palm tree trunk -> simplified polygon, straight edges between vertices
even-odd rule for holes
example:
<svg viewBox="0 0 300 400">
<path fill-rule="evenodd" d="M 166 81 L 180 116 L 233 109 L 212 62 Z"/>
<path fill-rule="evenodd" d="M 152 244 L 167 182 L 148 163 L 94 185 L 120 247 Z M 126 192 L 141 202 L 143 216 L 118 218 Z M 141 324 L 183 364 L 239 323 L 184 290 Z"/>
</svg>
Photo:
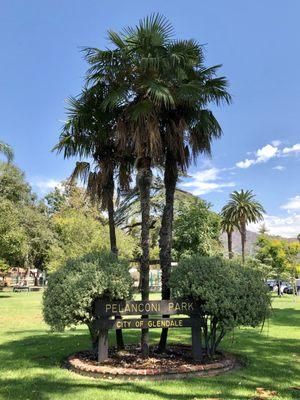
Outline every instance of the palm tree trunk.
<svg viewBox="0 0 300 400">
<path fill-rule="evenodd" d="M 114 217 L 114 207 L 113 198 L 110 196 L 108 200 L 107 210 L 108 210 L 109 227 L 110 243 L 111 252 L 117 255 L 118 255 L 118 251 L 116 239 L 116 233 Z"/>
<path fill-rule="evenodd" d="M 242 221 L 241 224 L 241 232 L 240 230 L 241 236 L 242 253 L 242 262 L 245 263 L 245 254 L 246 238 L 246 225 L 244 221 Z"/>
<path fill-rule="evenodd" d="M 178 176 L 177 165 L 176 161 L 170 152 L 167 152 L 166 159 L 164 179 L 165 189 L 165 204 L 162 218 L 159 243 L 160 247 L 160 254 L 159 252 L 162 275 L 162 300 L 170 300 L 170 291 L 169 282 L 171 266 L 172 235 L 174 207 L 174 197 Z M 166 348 L 168 332 L 168 328 L 163 328 L 161 334 L 159 345 L 159 352 L 165 352 Z M 169 317 L 167 314 L 162 317 Z"/>
<path fill-rule="evenodd" d="M 114 215 L 114 203 L 113 199 L 114 195 L 114 182 L 113 173 L 109 176 L 109 181 L 107 187 L 107 208 L 109 220 L 109 226 L 110 244 L 111 252 L 118 256 L 118 251 L 116 239 L 116 233 Z M 119 351 L 125 349 L 125 347 L 122 330 L 117 328 L 116 332 L 116 336 L 117 350 Z M 122 317 L 116 316 L 116 320 L 117 319 Z"/>
<path fill-rule="evenodd" d="M 140 194 L 141 214 L 142 221 L 141 222 L 141 248 L 142 252 L 140 269 L 141 279 L 141 292 L 142 300 L 145 301 L 149 300 L 149 240 L 150 218 L 150 192 L 152 180 L 151 159 L 145 156 L 144 158 L 139 160 L 137 167 L 138 172 L 137 177 L 137 182 Z M 142 329 L 141 338 L 141 351 L 143 357 L 149 357 L 149 338 L 148 329 Z M 148 315 L 142 315 L 142 318 L 148 318 Z"/>
<path fill-rule="evenodd" d="M 229 259 L 232 259 L 233 258 L 232 243 L 232 236 L 233 232 L 231 231 L 227 231 L 228 247 L 228 255 Z"/>
</svg>

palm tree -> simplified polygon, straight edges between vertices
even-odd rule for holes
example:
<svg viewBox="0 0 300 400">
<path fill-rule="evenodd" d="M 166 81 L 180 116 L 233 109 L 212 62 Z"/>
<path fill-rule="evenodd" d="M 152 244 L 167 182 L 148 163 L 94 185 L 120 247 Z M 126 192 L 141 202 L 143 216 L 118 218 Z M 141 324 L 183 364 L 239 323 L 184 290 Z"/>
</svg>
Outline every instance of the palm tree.
<svg viewBox="0 0 300 400">
<path fill-rule="evenodd" d="M 297 240 L 299 241 L 300 244 L 300 234 L 298 234 L 297 236 Z"/>
<path fill-rule="evenodd" d="M 118 169 L 119 181 L 122 189 L 127 189 L 129 184 L 130 178 L 132 159 L 129 155 L 121 157 L 116 150 L 114 143 L 115 141 L 115 129 L 117 109 L 104 114 L 99 106 L 102 102 L 105 94 L 105 89 L 104 85 L 97 85 L 96 87 L 84 90 L 79 98 L 69 98 L 69 109 L 68 107 L 69 118 L 63 129 L 59 143 L 53 148 L 59 152 L 63 152 L 65 157 L 79 156 L 80 158 L 85 157 L 93 157 L 93 163 L 85 161 L 78 161 L 74 170 L 70 178 L 72 181 L 80 177 L 87 185 L 87 192 L 90 196 L 93 202 L 99 203 L 102 209 L 107 210 L 109 222 L 110 243 L 111 251 L 117 255 L 118 253 L 114 215 L 114 197 L 115 185 L 114 178 Z M 119 350 L 124 349 L 124 343 L 121 330 L 116 330 L 117 345 Z"/>
<path fill-rule="evenodd" d="M 205 68 L 202 48 L 196 41 L 177 41 L 169 46 L 169 58 L 172 59 L 180 54 L 182 60 L 180 64 L 176 66 L 176 80 L 170 75 L 169 87 L 174 99 L 174 106 L 163 114 L 164 129 L 163 142 L 165 154 L 164 182 L 165 186 L 165 202 L 160 233 L 160 260 L 162 272 L 162 299 L 170 299 L 169 279 L 171 266 L 172 232 L 172 227 L 174 208 L 174 195 L 179 171 L 185 173 L 190 163 L 201 153 L 211 154 L 211 143 L 214 138 L 219 138 L 222 133 L 221 128 L 211 111 L 207 107 L 208 103 L 214 103 L 218 105 L 223 102 L 230 103 L 231 99 L 227 91 L 227 80 L 223 77 L 216 77 L 216 72 L 220 66 Z M 168 330 L 163 328 L 159 345 L 161 351 L 165 352 Z"/>
<path fill-rule="evenodd" d="M 7 159 L 8 163 L 12 162 L 14 158 L 14 153 L 12 149 L 9 145 L 2 141 L 0 141 L 0 153 L 4 154 Z"/>
<path fill-rule="evenodd" d="M 228 255 L 229 259 L 232 259 L 233 257 L 232 241 L 232 237 L 234 230 L 236 226 L 234 222 L 228 219 L 226 219 L 226 216 L 221 215 L 222 217 L 221 225 L 223 233 L 224 232 L 226 232 L 227 236 L 228 251 Z"/>
<path fill-rule="evenodd" d="M 230 196 L 230 200 L 223 208 L 221 212 L 222 216 L 227 219 L 232 221 L 236 221 L 237 226 L 241 235 L 242 253 L 242 259 L 245 263 L 245 255 L 246 233 L 246 228 L 247 224 L 251 222 L 255 223 L 263 219 L 263 214 L 265 211 L 262 205 L 258 201 L 254 200 L 255 195 L 254 195 L 252 190 L 248 190 L 244 191 L 243 188 L 240 192 L 234 191 Z"/>
</svg>

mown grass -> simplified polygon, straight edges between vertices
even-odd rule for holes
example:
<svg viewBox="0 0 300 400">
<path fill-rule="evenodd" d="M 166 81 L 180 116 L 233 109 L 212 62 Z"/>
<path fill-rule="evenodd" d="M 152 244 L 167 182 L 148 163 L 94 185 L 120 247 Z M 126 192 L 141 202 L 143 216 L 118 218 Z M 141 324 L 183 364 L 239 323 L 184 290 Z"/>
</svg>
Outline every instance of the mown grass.
<svg viewBox="0 0 300 400">
<path fill-rule="evenodd" d="M 59 334 L 50 333 L 42 318 L 41 309 L 41 293 L 20 293 L 2 292 L 0 296 L 0 399 L 54 400 L 58 399 L 69 400 L 126 400 L 132 399 L 139 400 L 157 399 L 178 400 L 207 399 L 212 398 L 234 400 L 255 398 L 255 388 L 260 387 L 278 391 L 278 398 L 283 400 L 300 399 L 300 391 L 292 388 L 300 385 L 300 298 L 296 299 L 290 296 L 274 300 L 272 315 L 265 325 L 264 329 L 247 329 L 237 330 L 223 342 L 222 348 L 235 353 L 245 365 L 243 368 L 221 376 L 177 381 L 139 382 L 105 381 L 82 377 L 60 368 L 60 363 L 63 358 L 72 353 L 89 347 L 88 331 L 83 326 L 75 331 Z M 188 343 L 190 339 L 189 329 L 173 329 L 170 337 L 170 341 Z M 138 332 L 128 330 L 125 334 L 125 342 L 138 342 Z M 159 331 L 151 330 L 151 341 L 156 342 L 159 337 Z"/>
</svg>

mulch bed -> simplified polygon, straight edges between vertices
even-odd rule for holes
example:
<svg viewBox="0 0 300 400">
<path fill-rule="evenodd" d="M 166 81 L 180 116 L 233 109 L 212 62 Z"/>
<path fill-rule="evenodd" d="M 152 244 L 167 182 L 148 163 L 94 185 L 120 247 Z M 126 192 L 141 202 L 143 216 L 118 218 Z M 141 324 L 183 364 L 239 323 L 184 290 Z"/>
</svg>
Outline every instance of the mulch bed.
<svg viewBox="0 0 300 400">
<path fill-rule="evenodd" d="M 239 366 L 236 360 L 231 354 L 219 353 L 212 359 L 205 358 L 203 363 L 196 362 L 192 359 L 190 347 L 177 345 L 169 346 L 167 353 L 161 354 L 157 352 L 157 347 L 150 347 L 150 357 L 145 359 L 141 356 L 139 347 L 135 345 L 126 346 L 126 350 L 118 353 L 114 347 L 109 349 L 109 359 L 101 364 L 97 363 L 96 354 L 88 350 L 79 352 L 68 357 L 65 366 L 69 369 L 80 374 L 95 377 L 110 379 L 115 378 L 122 379 L 175 379 L 190 376 L 200 376 L 215 375 L 219 373 L 228 371 Z"/>
</svg>

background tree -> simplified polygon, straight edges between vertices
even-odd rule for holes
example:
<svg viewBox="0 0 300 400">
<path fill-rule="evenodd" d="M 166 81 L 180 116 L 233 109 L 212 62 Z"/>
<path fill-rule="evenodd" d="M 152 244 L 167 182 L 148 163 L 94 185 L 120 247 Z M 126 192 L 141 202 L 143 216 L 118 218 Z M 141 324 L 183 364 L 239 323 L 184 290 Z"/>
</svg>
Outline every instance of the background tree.
<svg viewBox="0 0 300 400">
<path fill-rule="evenodd" d="M 51 225 L 54 232 L 56 240 L 50 248 L 49 261 L 49 271 L 55 271 L 69 259 L 74 259 L 85 255 L 92 252 L 107 251 L 110 249 L 110 241 L 109 228 L 107 220 L 104 216 L 100 215 L 97 207 L 91 203 L 84 190 L 73 185 L 67 187 L 65 194 L 65 198 L 58 211 L 51 216 Z M 135 247 L 135 242 L 133 238 L 127 235 L 121 229 L 116 229 L 116 234 L 119 245 L 119 252 L 121 258 L 132 259 L 132 253 Z"/>
<path fill-rule="evenodd" d="M 265 235 L 261 235 L 258 239 L 257 243 L 257 247 L 256 258 L 260 260 L 263 263 L 271 267 L 271 275 L 276 279 L 277 283 L 278 292 L 278 296 L 281 296 L 281 281 L 289 275 L 287 274 L 288 268 L 288 260 L 285 247 L 285 242 L 275 239 L 276 240 L 269 238 Z"/>
<path fill-rule="evenodd" d="M 48 251 L 54 239 L 52 231 L 48 219 L 39 203 L 35 199 L 36 196 L 31 192 L 31 188 L 25 180 L 23 172 L 13 164 L 1 163 L 0 166 L 0 257 L 11 267 L 19 267 L 34 268 L 45 269 L 48 259 Z"/>
<path fill-rule="evenodd" d="M 175 258 L 177 260 L 184 256 L 198 253 L 203 256 L 213 256 L 219 254 L 221 254 L 222 250 L 220 242 L 221 224 L 221 218 L 215 213 L 210 210 L 211 205 L 203 200 L 199 199 L 193 199 L 195 200 L 182 204 L 179 208 L 174 223 L 174 241 L 173 246 Z"/>
<path fill-rule="evenodd" d="M 239 230 L 241 236 L 242 252 L 242 259 L 245 263 L 245 257 L 246 231 L 247 224 L 251 222 L 255 223 L 262 219 L 263 219 L 264 208 L 258 201 L 254 200 L 254 193 L 250 190 L 246 190 L 245 192 L 242 188 L 241 192 L 235 191 L 230 195 L 230 200 L 223 208 L 221 212 L 222 217 L 226 220 L 236 221 L 237 226 Z"/>
<path fill-rule="evenodd" d="M 28 183 L 26 182 L 24 173 L 20 169 L 14 165 L 5 163 L 0 163 L 0 197 L 8 200 L 16 204 L 32 204 L 36 196 L 32 194 L 31 189 Z"/>
</svg>

